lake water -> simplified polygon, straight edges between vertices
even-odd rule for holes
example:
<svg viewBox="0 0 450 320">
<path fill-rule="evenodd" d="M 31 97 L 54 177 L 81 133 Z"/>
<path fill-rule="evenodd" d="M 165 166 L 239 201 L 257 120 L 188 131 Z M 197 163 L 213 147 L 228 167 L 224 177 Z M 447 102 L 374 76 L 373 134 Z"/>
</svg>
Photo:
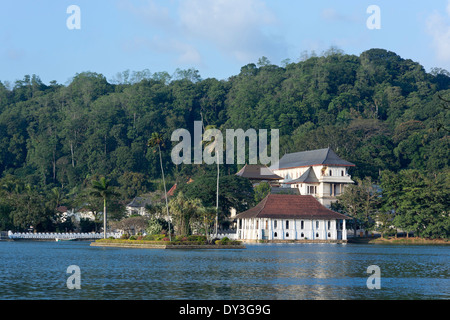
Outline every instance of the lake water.
<svg viewBox="0 0 450 320">
<path fill-rule="evenodd" d="M 0 299 L 60 299 L 65 300 L 80 299 L 161 300 L 197 299 L 206 300 L 236 300 L 361 299 L 450 299 L 450 246 L 418 246 L 342 244 L 249 244 L 245 250 L 163 250 L 89 247 L 89 242 L 28 242 L 24 241 L 8 242 L 2 241 L 0 245 Z M 66 281 L 72 275 L 66 271 L 71 264 L 80 267 L 81 289 L 67 289 Z M 370 290 L 366 284 L 370 275 L 366 269 L 372 265 L 379 266 L 381 273 L 380 281 L 381 288 Z"/>
</svg>

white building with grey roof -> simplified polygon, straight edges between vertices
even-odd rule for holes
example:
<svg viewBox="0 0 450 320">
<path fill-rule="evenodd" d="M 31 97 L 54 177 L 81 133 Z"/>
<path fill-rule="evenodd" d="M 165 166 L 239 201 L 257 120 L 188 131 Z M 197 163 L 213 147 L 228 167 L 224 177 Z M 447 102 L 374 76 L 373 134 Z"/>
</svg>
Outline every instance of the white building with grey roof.
<svg viewBox="0 0 450 320">
<path fill-rule="evenodd" d="M 354 164 L 342 159 L 330 148 L 314 150 L 286 154 L 275 164 L 270 167 L 275 174 L 284 178 L 280 182 L 283 187 L 288 188 L 298 188 L 301 195 L 313 195 L 323 206 L 330 207 L 332 203 L 336 201 L 336 197 L 342 193 L 346 185 L 355 183 L 348 172 L 348 168 L 356 166 Z"/>
</svg>

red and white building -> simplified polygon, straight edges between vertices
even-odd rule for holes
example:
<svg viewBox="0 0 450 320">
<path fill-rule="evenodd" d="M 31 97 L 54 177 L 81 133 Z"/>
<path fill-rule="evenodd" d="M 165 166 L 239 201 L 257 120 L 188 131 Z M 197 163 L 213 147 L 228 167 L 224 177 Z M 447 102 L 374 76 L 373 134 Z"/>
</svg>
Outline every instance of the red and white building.
<svg viewBox="0 0 450 320">
<path fill-rule="evenodd" d="M 325 207 L 316 199 L 310 195 L 274 194 L 270 194 L 253 208 L 239 214 L 235 217 L 237 224 L 237 230 L 236 239 L 244 241 L 256 241 L 260 240 L 277 241 L 308 240 L 338 242 L 347 240 L 346 223 L 347 216 L 333 211 Z"/>
</svg>

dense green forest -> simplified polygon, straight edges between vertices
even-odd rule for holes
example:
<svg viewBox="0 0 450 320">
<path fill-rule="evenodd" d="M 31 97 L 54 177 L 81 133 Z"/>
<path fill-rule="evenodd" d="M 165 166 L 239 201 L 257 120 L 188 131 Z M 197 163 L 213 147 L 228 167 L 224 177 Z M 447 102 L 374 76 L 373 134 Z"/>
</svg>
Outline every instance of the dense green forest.
<svg viewBox="0 0 450 320">
<path fill-rule="evenodd" d="M 192 129 L 195 121 L 203 120 L 204 124 L 223 129 L 280 129 L 280 154 L 329 147 L 333 149 L 343 158 L 356 164 L 351 173 L 354 178 L 370 178 L 378 182 L 382 171 L 397 173 L 407 169 L 417 170 L 427 177 L 448 174 L 450 154 L 448 103 L 450 99 L 450 72 L 437 68 L 428 73 L 420 64 L 383 49 L 371 49 L 357 56 L 331 49 L 320 56 L 313 55 L 305 56 L 298 62 L 285 62 L 283 66 L 272 65 L 266 57 L 242 67 L 240 73 L 226 80 L 202 79 L 197 69 L 177 70 L 173 75 L 163 72 L 152 73 L 147 70 L 137 72 L 123 71 L 110 81 L 100 74 L 89 72 L 77 73 L 68 84 L 44 84 L 37 75 L 27 76 L 13 84 L 0 82 L 0 170 L 1 176 L 0 229 L 23 229 L 30 225 L 41 230 L 55 228 L 55 219 L 49 219 L 61 204 L 70 207 L 89 201 L 79 199 L 92 180 L 105 175 L 121 194 L 117 201 L 116 219 L 120 218 L 120 206 L 140 194 L 162 189 L 159 154 L 146 146 L 153 132 L 161 133 L 165 142 L 162 155 L 168 187 L 196 176 L 215 175 L 216 166 L 201 165 L 174 165 L 171 161 L 171 133 L 178 128 Z M 240 167 L 235 165 L 222 165 L 220 175 L 233 175 Z M 102 202 L 94 204 L 101 208 Z"/>
</svg>

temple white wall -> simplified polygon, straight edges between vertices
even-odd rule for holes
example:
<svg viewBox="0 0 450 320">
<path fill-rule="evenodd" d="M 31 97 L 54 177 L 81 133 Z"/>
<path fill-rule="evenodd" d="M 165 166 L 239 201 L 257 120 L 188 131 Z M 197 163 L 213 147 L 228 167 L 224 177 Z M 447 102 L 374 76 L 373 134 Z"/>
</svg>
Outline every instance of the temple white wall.
<svg viewBox="0 0 450 320">
<path fill-rule="evenodd" d="M 237 239 L 242 240 L 347 240 L 347 236 L 345 220 L 325 220 L 319 219 L 315 220 L 305 219 L 284 219 L 262 218 L 248 218 L 244 219 L 238 219 L 237 224 Z"/>
</svg>

